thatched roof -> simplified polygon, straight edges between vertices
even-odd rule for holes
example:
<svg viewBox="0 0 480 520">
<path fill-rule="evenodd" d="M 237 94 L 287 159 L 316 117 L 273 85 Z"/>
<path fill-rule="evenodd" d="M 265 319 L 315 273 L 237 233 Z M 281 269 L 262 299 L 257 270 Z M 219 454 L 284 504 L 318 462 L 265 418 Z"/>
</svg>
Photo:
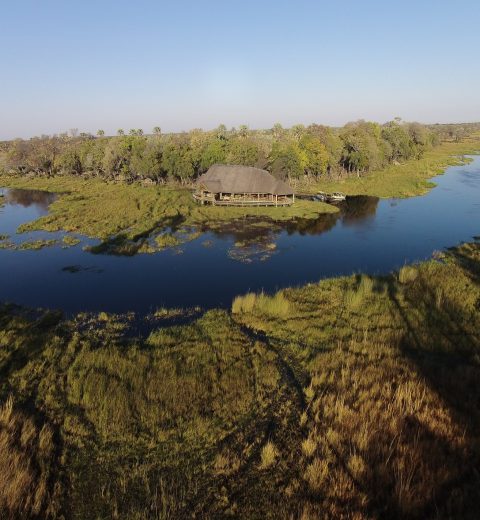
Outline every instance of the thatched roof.
<svg viewBox="0 0 480 520">
<path fill-rule="evenodd" d="M 293 194 L 292 189 L 284 182 L 275 178 L 268 172 L 259 168 L 236 165 L 223 165 L 218 164 L 211 166 L 209 170 L 198 178 L 197 185 L 204 187 L 211 193 L 229 193 L 233 194 L 250 193 L 255 193 L 281 195 L 289 195 Z"/>
</svg>

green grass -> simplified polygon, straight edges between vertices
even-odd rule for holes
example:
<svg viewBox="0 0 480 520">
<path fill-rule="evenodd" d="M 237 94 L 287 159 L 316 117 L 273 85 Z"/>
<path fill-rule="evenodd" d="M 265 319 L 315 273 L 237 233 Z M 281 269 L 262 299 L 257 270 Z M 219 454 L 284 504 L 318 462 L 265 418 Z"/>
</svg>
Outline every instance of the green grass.
<svg viewBox="0 0 480 520">
<path fill-rule="evenodd" d="M 38 239 L 40 240 L 28 241 L 24 242 L 20 244 L 17 248 L 17 249 L 22 250 L 39 250 L 47 247 L 51 247 L 57 244 L 57 241 L 53 239 L 46 240 Z"/>
<path fill-rule="evenodd" d="M 385 198 L 397 197 L 401 198 L 422 195 L 431 190 L 436 184 L 429 179 L 444 172 L 448 166 L 461 164 L 460 156 L 479 153 L 480 149 L 480 135 L 474 135 L 461 142 L 445 142 L 433 149 L 425 153 L 421 159 L 413 159 L 397 165 L 391 165 L 381 170 L 371 172 L 358 178 L 353 177 L 337 180 L 324 179 L 312 184 L 301 185 L 298 190 L 313 193 L 320 191 L 330 192 L 339 191 L 349 195 L 367 195 Z"/>
<path fill-rule="evenodd" d="M 187 226 L 207 225 L 215 228 L 228 221 L 250 217 L 276 222 L 286 221 L 297 218 L 315 218 L 320 214 L 338 212 L 337 208 L 328 204 L 299 200 L 292 207 L 263 208 L 212 207 L 198 205 L 192 198 L 190 190 L 165 187 L 143 187 L 138 185 L 110 184 L 97 179 L 86 180 L 72 176 L 28 179 L 17 176 L 2 175 L 0 179 L 0 184 L 7 187 L 36 189 L 58 193 L 62 196 L 50 205 L 50 214 L 32 222 L 21 226 L 19 232 L 37 230 L 58 231 L 65 230 L 104 240 L 121 233 L 128 239 L 137 239 L 154 231 L 165 229 L 172 225 L 180 224 Z"/>
<path fill-rule="evenodd" d="M 235 298 L 232 304 L 232 311 L 234 314 L 257 311 L 263 315 L 275 317 L 287 317 L 290 313 L 293 306 L 292 302 L 285 298 L 282 292 L 279 292 L 272 296 L 262 294 L 249 293 L 244 296 L 239 296 Z"/>
<path fill-rule="evenodd" d="M 9 517 L 98 518 L 375 518 L 476 518 L 480 496 L 478 481 L 480 406 L 480 242 L 452 249 L 441 259 L 404 267 L 397 273 L 381 277 L 361 275 L 331 279 L 270 295 L 250 293 L 233 301 L 231 313 L 220 310 L 192 314 L 161 308 L 153 319 L 191 317 L 187 324 L 155 328 L 145 339 L 125 334 L 134 317 L 103 313 L 94 316 L 81 314 L 67 321 L 57 312 L 28 311 L 14 306 L 0 306 L 0 465 L 0 505 Z"/>
<path fill-rule="evenodd" d="M 66 247 L 71 247 L 76 245 L 80 243 L 82 241 L 78 238 L 70 235 L 67 235 L 63 237 L 62 242 Z"/>
<path fill-rule="evenodd" d="M 176 237 L 171 234 L 165 233 L 167 234 L 163 234 L 159 235 L 155 238 L 155 242 L 156 244 L 159 249 L 163 249 L 176 246 L 180 244 L 180 241 Z"/>
<path fill-rule="evenodd" d="M 33 250 L 37 251 L 41 249 L 54 246 L 58 244 L 58 241 L 53 239 L 46 240 L 40 239 L 38 240 L 28 241 L 18 244 L 9 241 L 6 235 L 2 240 L 0 236 L 0 249 L 23 250 Z"/>
</svg>

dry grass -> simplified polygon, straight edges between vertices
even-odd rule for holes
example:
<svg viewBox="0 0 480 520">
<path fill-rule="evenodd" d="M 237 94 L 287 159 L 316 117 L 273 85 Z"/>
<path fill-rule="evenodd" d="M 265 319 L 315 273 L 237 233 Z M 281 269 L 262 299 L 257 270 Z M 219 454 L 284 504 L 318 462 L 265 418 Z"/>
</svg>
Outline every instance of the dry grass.
<svg viewBox="0 0 480 520">
<path fill-rule="evenodd" d="M 271 296 L 262 293 L 258 294 L 252 293 L 248 293 L 243 296 L 239 296 L 235 298 L 232 304 L 232 313 L 236 314 L 243 313 L 250 313 L 255 310 L 270 317 L 279 317 L 283 318 L 288 317 L 292 309 L 292 303 L 288 300 L 281 291 Z"/>
<path fill-rule="evenodd" d="M 52 499 L 49 479 L 50 475 L 50 466 L 54 453 L 53 434 L 51 428 L 45 424 L 39 431 L 33 420 L 14 408 L 13 400 L 10 396 L 0 409 L 0 509 L 3 518 L 26 518 L 43 513 L 47 516 L 54 514 L 56 509 Z"/>
<path fill-rule="evenodd" d="M 319 458 L 315 458 L 306 468 L 304 477 L 307 482 L 309 486 L 312 490 L 317 492 L 322 489 L 327 480 L 329 472 L 328 462 Z"/>
<path fill-rule="evenodd" d="M 480 379 L 480 244 L 473 242 L 451 251 L 439 262 L 426 262 L 387 277 L 351 276 L 282 291 L 276 295 L 248 295 L 235 300 L 232 314 L 212 310 L 187 325 L 157 329 L 147 339 L 123 338 L 118 316 L 107 314 L 65 322 L 53 313 L 26 318 L 18 308 L 0 307 L 0 398 L 13 392 L 23 407 L 4 406 L 0 415 L 1 457 L 13 471 L 2 471 L 3 498 L 15 519 L 40 506 L 39 515 L 47 516 L 47 504 L 59 504 L 55 486 L 60 474 L 70 484 L 64 491 L 65 515 L 75 518 L 227 518 L 397 518 L 420 519 L 476 518 L 480 501 L 479 467 Z M 51 425 L 55 423 L 63 456 L 56 458 L 52 452 Z"/>
<path fill-rule="evenodd" d="M 281 291 L 294 304 L 288 319 L 270 318 L 255 305 L 249 313 L 235 314 L 236 319 L 251 327 L 262 331 L 293 354 L 308 376 L 304 390 L 305 408 L 299 423 L 306 433 L 301 448 L 302 479 L 315 498 L 308 498 L 302 506 L 305 518 L 372 517 L 383 514 L 390 518 L 426 518 L 473 517 L 480 498 L 478 479 L 474 476 L 478 462 L 479 443 L 475 425 L 480 424 L 479 394 L 473 382 L 480 377 L 480 366 L 478 362 L 480 302 L 480 245 L 468 244 L 455 250 L 440 263 L 429 262 L 412 267 L 406 266 L 395 276 L 380 278 L 357 276 L 326 281 L 303 288 Z"/>
<path fill-rule="evenodd" d="M 317 446 L 315 440 L 311 437 L 309 437 L 303 441 L 301 446 L 303 454 L 307 457 L 312 457 L 315 452 Z"/>
<path fill-rule="evenodd" d="M 261 458 L 260 469 L 264 469 L 268 468 L 274 464 L 278 454 L 277 448 L 275 446 L 272 441 L 268 441 L 263 447 L 261 451 Z"/>
<path fill-rule="evenodd" d="M 407 284 L 413 282 L 417 278 L 418 274 L 418 270 L 413 266 L 404 266 L 399 270 L 398 274 L 398 278 L 399 282 L 403 284 Z"/>
</svg>

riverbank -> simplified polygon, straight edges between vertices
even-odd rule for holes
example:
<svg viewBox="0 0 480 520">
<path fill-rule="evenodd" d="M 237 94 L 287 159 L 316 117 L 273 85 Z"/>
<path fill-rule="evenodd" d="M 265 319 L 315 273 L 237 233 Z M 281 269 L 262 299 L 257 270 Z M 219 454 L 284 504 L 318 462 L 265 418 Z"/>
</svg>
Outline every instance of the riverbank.
<svg viewBox="0 0 480 520">
<path fill-rule="evenodd" d="M 391 165 L 381 170 L 373 171 L 360 177 L 350 177 L 336 181 L 325 179 L 314 183 L 300 185 L 298 191 L 313 193 L 320 191 L 331 192 L 339 191 L 349 195 L 363 195 L 376 196 L 382 198 L 403 198 L 422 195 L 428 193 L 435 185 L 431 178 L 444 172 L 449 166 L 458 165 L 464 162 L 463 156 L 476 154 L 480 152 L 480 134 L 475 134 L 459 142 L 445 142 L 431 150 L 427 151 L 421 159 L 414 159 L 395 165 Z"/>
<path fill-rule="evenodd" d="M 30 312 L 11 306 L 0 307 L 0 344 L 1 456 L 10 470 L 1 475 L 0 482 L 9 489 L 21 477 L 30 483 L 16 490 L 10 511 L 50 512 L 57 516 L 68 510 L 71 518 L 94 518 L 99 516 L 141 517 L 145 511 L 160 511 L 166 518 L 183 518 L 187 513 L 208 517 L 241 516 L 269 518 L 326 515 L 330 517 L 472 517 L 480 498 L 476 479 L 480 441 L 476 433 L 480 422 L 479 392 L 480 242 L 474 242 L 453 249 L 434 260 L 405 268 L 384 278 L 361 275 L 331 279 L 267 296 L 251 294 L 234 299 L 231 312 L 212 310 L 184 325 L 155 329 L 145 338 L 128 337 L 129 316 L 81 314 L 66 322 L 57 312 Z"/>
</svg>

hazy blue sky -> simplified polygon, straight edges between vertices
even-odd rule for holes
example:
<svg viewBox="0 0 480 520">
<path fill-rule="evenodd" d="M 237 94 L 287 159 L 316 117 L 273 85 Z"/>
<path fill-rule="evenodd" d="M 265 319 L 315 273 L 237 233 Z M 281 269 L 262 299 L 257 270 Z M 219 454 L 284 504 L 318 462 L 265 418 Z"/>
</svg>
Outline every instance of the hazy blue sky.
<svg viewBox="0 0 480 520">
<path fill-rule="evenodd" d="M 240 0 L 152 1 L 142 0 L 19 0 L 2 2 L 0 40 L 2 55 L 0 70 L 0 138 L 60 132 L 74 127 L 86 132 L 103 128 L 108 133 L 133 127 L 148 130 L 159 124 L 165 132 L 201 127 L 210 129 L 221 123 L 231 126 L 269 127 L 277 121 L 285 125 L 314 122 L 337 125 L 360 118 L 384 121 L 395 117 L 426 122 L 480 121 L 480 0 L 390 0 L 376 1 Z"/>
</svg>

